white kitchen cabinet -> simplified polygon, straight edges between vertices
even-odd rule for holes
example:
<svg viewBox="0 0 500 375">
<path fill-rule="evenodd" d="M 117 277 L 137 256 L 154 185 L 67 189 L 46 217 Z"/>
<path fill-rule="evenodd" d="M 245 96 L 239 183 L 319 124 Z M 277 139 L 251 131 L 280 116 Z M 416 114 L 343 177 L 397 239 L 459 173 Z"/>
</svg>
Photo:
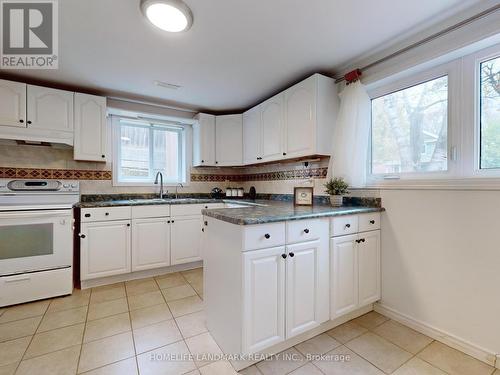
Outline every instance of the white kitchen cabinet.
<svg viewBox="0 0 500 375">
<path fill-rule="evenodd" d="M 118 221 L 92 222 L 82 223 L 80 237 L 81 280 L 86 280 L 103 277 L 127 273 L 131 272 L 131 254 L 130 231 L 131 224 L 129 220 L 120 220 Z"/>
<path fill-rule="evenodd" d="M 173 217 L 171 221 L 171 264 L 174 265 L 202 260 L 201 253 L 201 235 L 202 219 L 201 215 L 186 216 L 184 217 Z"/>
<path fill-rule="evenodd" d="M 287 245 L 286 250 L 287 254 L 286 265 L 286 337 L 289 338 L 295 336 L 318 326 L 329 319 L 329 274 L 328 270 L 329 252 L 327 239 L 328 234 L 326 230 L 323 238 L 313 241 L 291 245 Z"/>
<path fill-rule="evenodd" d="M 262 160 L 261 151 L 261 107 L 257 106 L 249 110 L 243 114 L 243 164 L 254 164 Z"/>
<path fill-rule="evenodd" d="M 232 115 L 216 116 L 216 160 L 215 162 L 217 166 L 237 166 L 242 165 L 243 155 L 242 150 L 243 146 L 242 129 L 242 117 L 241 113 L 236 115 Z"/>
<path fill-rule="evenodd" d="M 374 231 L 360 233 L 359 238 L 358 250 L 359 276 L 359 305 L 362 306 L 372 303 L 379 300 L 381 296 L 380 277 L 380 233 L 379 229 Z"/>
<path fill-rule="evenodd" d="M 4 80 L 0 80 L 0 126 L 12 126 L 26 128 L 26 84 L 22 83 Z"/>
<path fill-rule="evenodd" d="M 199 113 L 196 117 L 196 121 L 193 125 L 193 166 L 215 166 L 215 151 L 216 143 L 215 139 L 216 127 L 216 120 L 214 115 Z"/>
<path fill-rule="evenodd" d="M 106 162 L 106 98 L 98 96 L 78 93 L 75 93 L 74 98 L 74 160 L 99 161 Z"/>
<path fill-rule="evenodd" d="M 332 319 L 345 314 L 356 309 L 358 305 L 358 254 L 356 241 L 358 238 L 357 234 L 333 238 L 331 241 L 331 268 L 332 282 L 331 301 L 332 307 L 331 311 Z"/>
<path fill-rule="evenodd" d="M 74 92 L 67 91 L 32 85 L 27 85 L 27 128 L 44 130 L 53 132 L 63 137 L 73 138 L 74 118 Z"/>
<path fill-rule="evenodd" d="M 262 161 L 272 161 L 282 159 L 284 156 L 282 149 L 284 126 L 284 112 L 283 110 L 284 94 L 279 94 L 262 103 L 261 105 L 261 155 Z"/>
<path fill-rule="evenodd" d="M 133 219 L 132 224 L 132 272 L 156 268 L 165 267 L 170 265 L 170 220 L 167 218 L 148 218 L 146 219 Z"/>
<path fill-rule="evenodd" d="M 247 252 L 243 254 L 243 288 L 244 292 L 243 299 L 243 353 L 253 353 L 285 340 L 285 278 L 286 261 L 282 256 L 285 252 L 285 246 Z"/>
</svg>

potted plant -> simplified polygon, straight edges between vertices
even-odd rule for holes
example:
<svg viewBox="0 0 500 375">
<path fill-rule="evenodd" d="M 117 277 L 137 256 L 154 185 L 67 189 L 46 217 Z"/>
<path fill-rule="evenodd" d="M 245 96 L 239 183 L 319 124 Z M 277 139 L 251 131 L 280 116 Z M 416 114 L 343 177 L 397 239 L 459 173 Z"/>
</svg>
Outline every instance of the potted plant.
<svg viewBox="0 0 500 375">
<path fill-rule="evenodd" d="M 330 201 L 332 206 L 337 207 L 342 206 L 343 202 L 343 196 L 349 193 L 348 188 L 349 186 L 343 178 L 337 177 L 331 179 L 327 181 L 324 185 L 326 189 L 325 192 L 330 195 Z"/>
</svg>

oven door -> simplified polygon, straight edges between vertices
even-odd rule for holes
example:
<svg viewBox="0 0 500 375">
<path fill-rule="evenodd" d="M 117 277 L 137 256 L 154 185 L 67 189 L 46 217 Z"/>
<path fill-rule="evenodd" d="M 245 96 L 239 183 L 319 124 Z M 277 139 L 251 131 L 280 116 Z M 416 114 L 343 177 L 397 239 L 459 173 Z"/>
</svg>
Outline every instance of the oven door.
<svg viewBox="0 0 500 375">
<path fill-rule="evenodd" d="M 72 265 L 73 251 L 73 241 L 72 236 L 73 226 L 72 209 L 59 210 L 19 211 L 0 212 L 0 276 L 29 272 L 68 267 Z"/>
</svg>

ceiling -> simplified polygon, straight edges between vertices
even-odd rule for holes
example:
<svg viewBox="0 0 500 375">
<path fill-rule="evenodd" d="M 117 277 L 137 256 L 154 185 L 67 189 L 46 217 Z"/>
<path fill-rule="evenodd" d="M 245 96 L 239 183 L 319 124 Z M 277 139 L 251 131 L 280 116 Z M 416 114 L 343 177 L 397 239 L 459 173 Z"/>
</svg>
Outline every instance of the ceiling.
<svg viewBox="0 0 500 375">
<path fill-rule="evenodd" d="M 155 28 L 144 19 L 140 11 L 138 0 L 61 0 L 59 11 L 59 70 L 24 70 L 4 72 L 22 78 L 113 96 L 142 100 L 216 112 L 246 109 L 264 99 L 314 72 L 332 74 L 351 60 L 390 43 L 400 35 L 418 30 L 430 21 L 438 22 L 445 14 L 449 16 L 481 0 L 376 0 L 256 0 L 185 0 L 194 13 L 194 26 L 186 33 L 170 34 Z M 183 86 L 177 90 L 155 86 L 155 80 Z"/>
</svg>

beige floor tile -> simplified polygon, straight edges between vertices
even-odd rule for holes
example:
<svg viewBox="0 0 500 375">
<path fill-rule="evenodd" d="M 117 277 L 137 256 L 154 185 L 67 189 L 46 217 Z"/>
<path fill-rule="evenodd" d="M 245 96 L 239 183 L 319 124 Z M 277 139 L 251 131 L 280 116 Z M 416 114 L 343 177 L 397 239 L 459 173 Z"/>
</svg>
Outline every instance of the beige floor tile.
<svg viewBox="0 0 500 375">
<path fill-rule="evenodd" d="M 72 326 L 66 327 L 42 333 L 37 333 L 34 337 L 27 350 L 24 359 L 32 358 L 38 356 L 67 348 L 73 346 L 82 344 L 82 338 L 85 324 L 79 324 Z"/>
<path fill-rule="evenodd" d="M 85 375 L 138 375 L 137 365 L 135 357 L 133 357 L 128 359 L 124 360 L 92 370 L 88 372 L 85 372 Z"/>
<path fill-rule="evenodd" d="M 200 311 L 195 313 L 184 315 L 175 319 L 184 338 L 186 338 L 194 336 L 208 331 L 206 324 L 206 319 L 204 311 Z"/>
<path fill-rule="evenodd" d="M 375 328 L 373 332 L 397 345 L 411 353 L 416 354 L 433 341 L 433 339 L 414 330 L 399 323 L 392 320 L 390 320 Z"/>
<path fill-rule="evenodd" d="M 375 334 L 369 332 L 345 344 L 349 348 L 356 353 L 373 364 L 380 369 L 387 373 L 391 373 L 394 371 L 413 356 L 411 353 L 405 351 L 397 346 Z"/>
<path fill-rule="evenodd" d="M 169 288 L 182 285 L 187 284 L 187 282 L 185 278 L 179 273 L 171 273 L 173 274 L 169 274 L 158 276 L 155 279 L 160 288 L 163 289 Z"/>
<path fill-rule="evenodd" d="M 326 354 L 325 357 L 318 360 L 313 361 L 314 365 L 318 367 L 324 374 L 329 375 L 383 375 L 384 373 L 376 367 L 344 346 L 342 346 Z"/>
<path fill-rule="evenodd" d="M 58 375 L 75 374 L 76 372 L 81 346 L 77 345 L 66 349 L 47 354 L 34 358 L 22 361 L 20 364 L 16 374 L 21 375 L 30 375 L 34 374 L 41 375 Z"/>
<path fill-rule="evenodd" d="M 355 319 L 353 321 L 357 324 L 370 330 L 374 329 L 375 328 L 385 322 L 389 320 L 390 319 L 374 311 L 372 311 Z"/>
<path fill-rule="evenodd" d="M 7 308 L 5 312 L 0 316 L 0 324 L 1 324 L 38 316 L 43 315 L 47 309 L 50 303 L 50 300 L 42 300 L 44 301 L 33 302 L 15 306 Z"/>
<path fill-rule="evenodd" d="M 0 343 L 0 366 L 5 366 L 14 363 L 18 363 L 22 358 L 31 340 L 31 336 L 21 338 L 17 339 Z"/>
<path fill-rule="evenodd" d="M 323 375 L 323 373 L 315 366 L 311 363 L 307 363 L 307 364 L 289 373 L 291 375 Z"/>
<path fill-rule="evenodd" d="M 341 343 L 334 339 L 330 336 L 326 334 L 321 334 L 295 346 L 295 348 L 305 356 L 312 355 L 324 354 L 332 350 L 341 345 Z"/>
<path fill-rule="evenodd" d="M 142 279 L 129 281 L 125 283 L 127 295 L 129 296 L 146 293 L 159 290 L 159 288 L 153 277 L 147 279 Z"/>
<path fill-rule="evenodd" d="M 49 306 L 47 311 L 50 312 L 60 311 L 85 306 L 89 304 L 91 291 L 92 290 L 88 289 L 84 290 L 74 289 L 72 295 L 67 296 L 63 297 L 54 298 L 51 302 Z"/>
<path fill-rule="evenodd" d="M 6 310 L 6 308 L 0 308 L 0 317 Z"/>
<path fill-rule="evenodd" d="M 133 357 L 135 353 L 131 331 L 124 333 L 83 344 L 78 371 L 83 372 L 91 370 L 122 360 Z"/>
<path fill-rule="evenodd" d="M 148 351 L 182 340 L 182 336 L 174 320 L 172 319 L 137 329 L 133 331 L 135 347 L 138 354 Z"/>
<path fill-rule="evenodd" d="M 100 319 L 91 321 L 87 323 L 85 331 L 84 338 L 83 342 L 87 343 L 88 342 L 104 338 L 105 337 L 112 336 L 117 334 L 126 332 L 131 330 L 130 318 L 128 312 Z"/>
<path fill-rule="evenodd" d="M 178 317 L 184 315 L 204 310 L 203 309 L 203 301 L 197 296 L 193 296 L 182 299 L 168 302 L 168 305 L 174 317 Z"/>
<path fill-rule="evenodd" d="M 493 367 L 490 366 L 461 352 L 439 342 L 435 341 L 418 354 L 419 359 L 420 358 L 434 366 L 450 374 L 457 375 L 468 375 L 472 374 L 477 375 L 490 375 L 493 371 Z"/>
<path fill-rule="evenodd" d="M 228 361 L 217 361 L 202 367 L 199 370 L 201 374 L 202 375 L 237 375 L 237 373 L 232 366 Z"/>
<path fill-rule="evenodd" d="M 116 284 L 112 286 L 101 287 L 93 289 L 91 295 L 90 304 L 103 302 L 121 298 L 126 297 L 125 288 L 123 284 Z"/>
<path fill-rule="evenodd" d="M 367 332 L 367 329 L 351 321 L 334 328 L 326 333 L 341 343 L 345 343 Z"/>
<path fill-rule="evenodd" d="M 161 322 L 167 320 L 172 319 L 172 315 L 169 309 L 166 304 L 162 304 L 146 308 L 132 311 L 130 313 L 132 324 L 133 329 L 137 329 L 145 326 Z"/>
<path fill-rule="evenodd" d="M 194 296 L 197 294 L 195 290 L 188 284 L 183 285 L 161 290 L 165 299 L 167 302 L 176 300 L 192 296 Z"/>
<path fill-rule="evenodd" d="M 185 374 L 182 375 L 200 375 L 202 374 L 198 371 L 200 370 L 194 370 L 189 372 Z"/>
<path fill-rule="evenodd" d="M 500 369 L 498 369 L 492 374 L 495 375 L 500 375 Z"/>
<path fill-rule="evenodd" d="M 16 321 L 2 324 L 0 324 L 0 342 L 6 341 L 34 334 L 43 316 L 35 317 Z"/>
<path fill-rule="evenodd" d="M 160 290 L 156 290 L 156 291 L 144 293 L 144 294 L 133 295 L 128 297 L 128 301 L 130 310 L 135 310 L 152 306 L 165 303 L 165 301 Z"/>
<path fill-rule="evenodd" d="M 195 362 L 199 368 L 213 361 L 217 360 L 216 356 L 220 356 L 223 354 L 221 350 L 215 341 L 210 334 L 211 333 L 206 332 L 197 336 L 194 336 L 185 340 L 188 347 L 191 353 L 194 357 Z"/>
<path fill-rule="evenodd" d="M 15 372 L 18 366 L 18 362 L 13 364 L 8 365 L 4 366 L 0 366 L 0 375 L 14 375 Z"/>
<path fill-rule="evenodd" d="M 100 303 L 96 303 L 89 306 L 87 321 L 99 319 L 110 316 L 126 312 L 129 310 L 128 303 L 126 298 L 121 298 L 117 299 Z"/>
<path fill-rule="evenodd" d="M 190 282 L 204 278 L 203 277 L 203 268 L 201 267 L 193 269 L 190 270 L 182 271 L 181 270 L 181 274 L 185 277 L 188 282 Z"/>
<path fill-rule="evenodd" d="M 47 312 L 43 318 L 38 328 L 37 332 L 43 332 L 55 329 L 82 323 L 86 321 L 87 311 L 87 305 L 79 308 L 73 309 L 64 310 L 55 312 Z"/>
<path fill-rule="evenodd" d="M 256 366 L 257 365 L 253 365 L 251 366 L 239 371 L 239 374 L 244 375 L 260 375 L 262 374 Z"/>
<path fill-rule="evenodd" d="M 184 341 L 180 341 L 155 350 L 138 355 L 137 360 L 140 374 L 155 375 L 172 375 L 183 374 L 196 369 L 194 362 L 190 358 L 190 353 Z"/>
<path fill-rule="evenodd" d="M 263 375 L 282 375 L 287 374 L 295 370 L 300 367 L 306 363 L 304 356 L 294 348 L 290 348 L 272 357 L 268 360 L 263 361 L 256 364 L 257 368 L 261 371 Z"/>
<path fill-rule="evenodd" d="M 422 360 L 416 357 L 414 357 L 393 373 L 393 375 L 446 375 L 446 373 L 442 371 Z"/>
<path fill-rule="evenodd" d="M 193 287 L 193 288 L 199 295 L 203 295 L 203 281 L 196 281 L 189 284 Z"/>
</svg>

